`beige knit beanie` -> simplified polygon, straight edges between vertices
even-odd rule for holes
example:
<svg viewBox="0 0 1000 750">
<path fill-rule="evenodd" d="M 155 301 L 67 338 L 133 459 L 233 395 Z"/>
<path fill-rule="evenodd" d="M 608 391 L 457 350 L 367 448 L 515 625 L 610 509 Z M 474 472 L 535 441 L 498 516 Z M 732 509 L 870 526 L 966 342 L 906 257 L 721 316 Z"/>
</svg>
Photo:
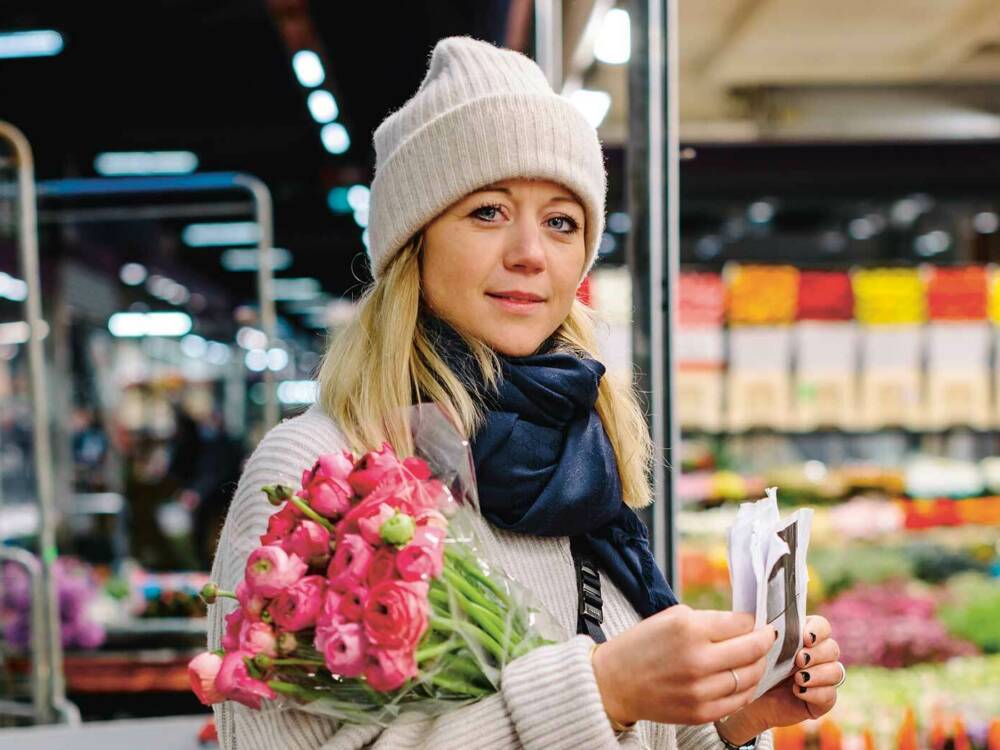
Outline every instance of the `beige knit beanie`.
<svg viewBox="0 0 1000 750">
<path fill-rule="evenodd" d="M 440 40 L 432 51 L 428 70 L 416 94 L 375 129 L 376 170 L 370 193 L 369 222 L 369 248 L 373 277 L 378 278 L 394 255 L 422 228 L 450 205 L 482 186 L 507 179 L 530 178 L 553 180 L 576 193 L 586 212 L 585 242 L 586 260 L 582 281 L 593 264 L 603 231 L 607 180 L 602 153 L 596 130 L 568 100 L 554 92 L 537 64 L 523 54 L 468 37 L 451 37 Z"/>
</svg>

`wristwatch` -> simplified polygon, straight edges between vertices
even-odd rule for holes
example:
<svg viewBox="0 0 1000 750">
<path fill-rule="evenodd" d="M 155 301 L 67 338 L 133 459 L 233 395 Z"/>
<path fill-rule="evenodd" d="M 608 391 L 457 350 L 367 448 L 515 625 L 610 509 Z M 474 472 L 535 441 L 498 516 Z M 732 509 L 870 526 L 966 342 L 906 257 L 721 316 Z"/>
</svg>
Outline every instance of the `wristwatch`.
<svg viewBox="0 0 1000 750">
<path fill-rule="evenodd" d="M 758 743 L 758 736 L 741 745 L 735 745 L 729 742 L 720 735 L 720 738 L 726 750 L 756 750 Z"/>
</svg>

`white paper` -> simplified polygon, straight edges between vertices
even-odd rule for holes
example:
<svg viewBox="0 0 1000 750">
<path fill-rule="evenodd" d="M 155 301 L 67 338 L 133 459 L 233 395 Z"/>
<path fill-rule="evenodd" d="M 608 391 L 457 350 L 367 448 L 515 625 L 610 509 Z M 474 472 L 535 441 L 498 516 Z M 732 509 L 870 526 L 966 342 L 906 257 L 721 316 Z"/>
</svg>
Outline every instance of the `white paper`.
<svg viewBox="0 0 1000 750">
<path fill-rule="evenodd" d="M 807 508 L 800 509 L 783 521 L 779 515 L 775 488 L 768 488 L 766 498 L 755 503 L 742 503 L 729 533 L 729 563 L 733 595 L 733 611 L 754 613 L 756 629 L 769 624 L 777 628 L 779 636 L 768 654 L 766 671 L 754 694 L 755 699 L 792 674 L 795 670 L 794 657 L 802 645 L 807 596 L 808 574 L 806 559 L 810 536 L 813 511 Z"/>
</svg>

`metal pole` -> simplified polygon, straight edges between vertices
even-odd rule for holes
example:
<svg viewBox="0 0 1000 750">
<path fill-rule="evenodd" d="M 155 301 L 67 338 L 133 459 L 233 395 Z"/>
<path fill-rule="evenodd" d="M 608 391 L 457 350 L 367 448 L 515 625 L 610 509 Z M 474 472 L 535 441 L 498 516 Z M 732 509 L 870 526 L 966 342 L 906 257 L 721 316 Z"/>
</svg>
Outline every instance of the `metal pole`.
<svg viewBox="0 0 1000 750">
<path fill-rule="evenodd" d="M 235 182 L 248 190 L 253 198 L 259 231 L 257 284 L 260 310 L 260 318 L 262 329 L 266 336 L 269 350 L 277 340 L 276 319 L 276 310 L 273 289 L 273 211 L 271 195 L 265 184 L 258 178 L 242 174 L 236 176 Z M 265 395 L 265 425 L 268 429 L 276 425 L 279 417 L 274 373 L 269 367 L 264 370 Z"/>
<path fill-rule="evenodd" d="M 633 329 L 633 350 L 643 392 L 647 393 L 650 428 L 654 444 L 652 530 L 653 552 L 667 579 L 678 590 L 676 528 L 674 521 L 676 472 L 670 470 L 672 451 L 679 448 L 679 432 L 673 408 L 674 366 L 671 332 L 673 328 L 673 297 L 679 265 L 677 135 L 676 37 L 676 0 L 632 0 L 629 13 L 634 29 L 629 81 L 628 200 L 634 221 L 627 248 L 637 325 Z"/>
<path fill-rule="evenodd" d="M 18 236 L 21 271 L 28 288 L 24 309 L 30 333 L 27 343 L 30 395 L 34 417 L 33 444 L 36 490 L 39 509 L 39 556 L 41 560 L 41 606 L 33 620 L 34 653 L 32 661 L 35 677 L 43 686 L 36 694 L 36 716 L 40 723 L 52 722 L 59 707 L 65 704 L 63 661 L 56 589 L 52 567 L 57 556 L 55 506 L 49 407 L 42 336 L 44 323 L 41 313 L 41 294 L 34 171 L 30 145 L 21 131 L 8 123 L 0 121 L 0 136 L 12 143 L 18 171 Z"/>
<path fill-rule="evenodd" d="M 535 16 L 535 54 L 536 60 L 555 92 L 561 91 L 563 81 L 562 60 L 562 0 L 534 0 Z"/>
</svg>

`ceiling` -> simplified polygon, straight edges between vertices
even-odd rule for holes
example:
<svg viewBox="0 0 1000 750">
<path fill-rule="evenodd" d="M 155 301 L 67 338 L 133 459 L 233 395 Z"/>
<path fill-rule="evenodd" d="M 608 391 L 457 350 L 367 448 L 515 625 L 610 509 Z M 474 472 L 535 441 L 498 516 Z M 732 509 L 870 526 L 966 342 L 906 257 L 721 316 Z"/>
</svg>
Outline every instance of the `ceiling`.
<svg viewBox="0 0 1000 750">
<path fill-rule="evenodd" d="M 702 0 L 679 0 L 679 72 L 681 139 L 687 141 L 743 141 L 764 138 L 816 138 L 1000 138 L 1000 2 L 993 0 Z M 625 66 L 598 65 L 589 73 L 588 86 L 610 90 L 615 104 L 603 128 L 606 140 L 624 142 L 627 109 Z"/>
</svg>

